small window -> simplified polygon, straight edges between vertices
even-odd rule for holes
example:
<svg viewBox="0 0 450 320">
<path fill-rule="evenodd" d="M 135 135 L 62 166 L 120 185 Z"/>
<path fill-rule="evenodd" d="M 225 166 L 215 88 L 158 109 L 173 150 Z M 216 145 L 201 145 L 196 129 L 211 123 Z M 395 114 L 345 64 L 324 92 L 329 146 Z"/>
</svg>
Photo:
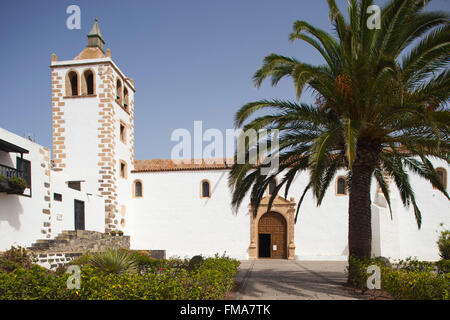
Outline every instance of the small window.
<svg viewBox="0 0 450 320">
<path fill-rule="evenodd" d="M 447 187 L 447 173 L 445 169 L 443 168 L 436 168 L 436 173 L 439 179 L 443 185 L 446 190 Z M 434 189 L 436 189 L 435 187 Z"/>
<path fill-rule="evenodd" d="M 346 195 L 347 193 L 347 185 L 345 177 L 338 177 L 336 184 L 336 194 L 339 195 Z"/>
<path fill-rule="evenodd" d="M 81 181 L 69 181 L 68 183 L 68 187 L 75 190 L 80 191 L 81 191 Z"/>
<path fill-rule="evenodd" d="M 269 195 L 273 195 L 275 192 L 275 191 L 277 184 L 276 180 L 273 178 L 269 181 L 268 188 L 268 193 Z"/>
<path fill-rule="evenodd" d="M 62 200 L 62 195 L 58 193 L 54 193 L 54 198 L 53 196 L 54 201 L 56 201 L 61 202 Z"/>
<path fill-rule="evenodd" d="M 94 93 L 94 75 L 92 71 L 93 70 L 87 70 L 83 73 L 82 82 L 82 91 L 83 95 L 93 95 Z"/>
<path fill-rule="evenodd" d="M 66 95 L 71 96 L 78 96 L 78 74 L 74 71 L 70 71 L 67 76 L 66 81 L 67 81 L 66 90 Z"/>
<path fill-rule="evenodd" d="M 203 180 L 201 184 L 201 198 L 210 198 L 211 196 L 210 188 L 210 184 L 209 181 L 205 180 Z"/>
<path fill-rule="evenodd" d="M 141 198 L 143 195 L 143 191 L 142 182 L 140 181 L 135 181 L 134 186 L 134 197 L 137 198 Z"/>
<path fill-rule="evenodd" d="M 121 161 L 120 164 L 120 177 L 123 178 L 127 178 L 127 164 L 125 162 Z"/>
<path fill-rule="evenodd" d="M 120 140 L 124 143 L 126 143 L 126 127 L 124 123 L 122 121 L 120 124 Z"/>
<path fill-rule="evenodd" d="M 118 79 L 117 78 L 116 87 L 116 100 L 122 107 L 122 93 L 123 95 L 122 85 L 121 81 Z"/>
<path fill-rule="evenodd" d="M 124 101 L 123 105 L 126 110 L 128 110 L 129 101 L 129 97 L 127 88 L 124 88 Z"/>
</svg>

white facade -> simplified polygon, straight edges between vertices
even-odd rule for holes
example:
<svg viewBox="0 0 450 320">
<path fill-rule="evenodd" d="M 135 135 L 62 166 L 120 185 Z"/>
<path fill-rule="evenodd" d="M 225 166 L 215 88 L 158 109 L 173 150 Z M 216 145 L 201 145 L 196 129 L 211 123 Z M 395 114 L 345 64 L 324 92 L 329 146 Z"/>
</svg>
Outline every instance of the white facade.
<svg viewBox="0 0 450 320">
<path fill-rule="evenodd" d="M 228 255 L 241 259 L 248 259 L 248 248 L 250 241 L 250 221 L 249 208 L 243 204 L 236 216 L 230 207 L 231 195 L 228 186 L 228 170 L 197 170 L 193 171 L 177 171 L 140 173 L 132 173 L 132 178 L 143 183 L 143 197 L 132 199 L 132 216 L 131 227 L 125 231 L 131 235 L 131 247 L 138 249 L 150 248 L 167 250 L 167 255 L 184 257 L 202 253 L 207 255 L 222 254 L 225 250 Z M 392 220 L 383 195 L 377 192 L 376 181 L 372 185 L 372 213 L 373 255 L 397 259 L 416 256 L 420 259 L 429 260 L 439 260 L 439 253 L 436 243 L 441 229 L 440 223 L 450 227 L 449 204 L 444 195 L 420 178 L 411 173 L 411 183 L 416 194 L 417 202 L 422 213 L 422 228 L 418 229 L 412 207 L 408 209 L 404 208 L 395 185 L 390 184 L 392 211 Z M 348 256 L 348 195 L 336 195 L 334 185 L 327 192 L 321 206 L 317 207 L 311 193 L 307 194 L 302 204 L 295 227 L 295 258 L 299 260 L 346 260 Z M 307 183 L 308 173 L 298 174 L 288 194 L 299 197 Z M 206 178 L 211 184 L 211 199 L 200 199 L 200 182 Z M 448 165 L 443 162 L 435 161 L 434 166 L 448 169 Z M 250 203 L 248 198 L 242 203 Z"/>
<path fill-rule="evenodd" d="M 0 251 L 6 250 L 13 246 L 28 247 L 38 239 L 53 239 L 61 230 L 74 230 L 74 200 L 85 202 L 85 226 L 87 230 L 104 231 L 104 199 L 98 196 L 90 195 L 82 187 L 82 191 L 74 190 L 68 187 L 68 179 L 62 173 L 51 169 L 50 156 L 50 151 L 36 143 L 0 128 L 0 139 L 20 148 L 25 149 L 28 153 L 23 154 L 23 158 L 31 163 L 31 184 L 23 194 L 9 194 L 5 192 L 0 192 Z M 7 152 L 0 149 L 0 166 L 6 166 L 13 169 L 17 169 L 17 159 L 22 156 L 15 152 Z M 62 195 L 61 201 L 54 201 L 54 193 Z"/>
<path fill-rule="evenodd" d="M 132 249 L 167 250 L 167 256 L 190 257 L 197 254 L 210 255 L 225 253 L 240 260 L 249 258 L 251 219 L 247 198 L 237 214 L 232 212 L 228 180 L 229 169 L 208 167 L 192 169 L 139 170 L 134 159 L 134 82 L 123 73 L 112 60 L 108 50 L 106 55 L 98 48 L 87 47 L 74 60 L 58 61 L 55 55 L 52 59 L 53 166 L 50 163 L 50 151 L 35 143 L 0 128 L 0 139 L 30 151 L 22 156 L 31 162 L 32 185 L 31 196 L 0 193 L 0 251 L 15 245 L 29 246 L 38 239 L 52 239 L 62 231 L 75 229 L 74 200 L 82 201 L 84 206 L 84 229 L 103 232 L 118 228 L 130 236 Z M 384 196 L 378 192 L 375 180 L 372 185 L 372 203 L 373 255 L 397 259 L 416 256 L 420 259 L 433 260 L 439 259 L 436 243 L 441 222 L 450 227 L 449 203 L 445 196 L 418 177 L 411 173 L 411 183 L 422 213 L 422 229 L 418 230 L 412 208 L 404 208 L 394 184 L 390 185 L 393 216 L 391 220 Z M 304 198 L 294 230 L 295 259 L 330 260 L 346 260 L 348 253 L 348 195 L 337 195 L 335 186 L 331 186 L 319 208 L 310 193 Z M 298 174 L 290 189 L 290 194 L 297 202 L 308 182 L 308 172 Z M 17 154 L 0 151 L 0 164 L 15 168 Z M 82 78 L 87 69 L 93 73 L 93 92 L 87 93 Z M 201 184 L 205 179 L 210 183 L 210 198 L 202 198 Z M 69 78 L 72 72 L 77 74 L 76 89 L 72 89 Z M 68 187 L 69 181 L 80 181 L 81 191 Z M 136 196 L 134 184 L 138 181 L 142 184 L 142 196 Z M 448 171 L 448 163 L 435 160 L 434 165 Z M 124 88 L 128 91 L 126 106 Z"/>
</svg>

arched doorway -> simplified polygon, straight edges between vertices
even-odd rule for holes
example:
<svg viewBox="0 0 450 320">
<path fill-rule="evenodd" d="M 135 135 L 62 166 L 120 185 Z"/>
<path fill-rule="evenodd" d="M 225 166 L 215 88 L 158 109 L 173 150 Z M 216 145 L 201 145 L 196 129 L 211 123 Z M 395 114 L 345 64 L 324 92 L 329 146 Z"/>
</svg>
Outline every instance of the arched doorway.
<svg viewBox="0 0 450 320">
<path fill-rule="evenodd" d="M 262 258 L 283 259 L 287 259 L 287 224 L 285 218 L 281 214 L 274 212 L 267 212 L 259 219 L 258 226 L 258 257 Z"/>
</svg>

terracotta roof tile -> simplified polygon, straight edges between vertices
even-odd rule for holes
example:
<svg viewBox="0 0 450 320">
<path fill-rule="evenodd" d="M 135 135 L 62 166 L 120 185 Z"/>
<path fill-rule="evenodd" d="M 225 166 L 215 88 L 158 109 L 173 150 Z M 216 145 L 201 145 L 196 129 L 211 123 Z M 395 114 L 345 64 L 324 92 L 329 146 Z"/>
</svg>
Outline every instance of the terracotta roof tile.
<svg viewBox="0 0 450 320">
<path fill-rule="evenodd" d="M 104 58 L 106 57 L 102 50 L 100 48 L 96 47 L 87 47 L 77 55 L 74 59 L 75 60 L 93 59 Z"/>
<path fill-rule="evenodd" d="M 151 172 L 174 171 L 208 170 L 217 170 L 230 169 L 234 162 L 232 158 L 214 158 L 212 159 L 180 159 L 176 160 L 164 159 L 136 160 L 134 162 L 134 170 L 131 172 Z"/>
</svg>

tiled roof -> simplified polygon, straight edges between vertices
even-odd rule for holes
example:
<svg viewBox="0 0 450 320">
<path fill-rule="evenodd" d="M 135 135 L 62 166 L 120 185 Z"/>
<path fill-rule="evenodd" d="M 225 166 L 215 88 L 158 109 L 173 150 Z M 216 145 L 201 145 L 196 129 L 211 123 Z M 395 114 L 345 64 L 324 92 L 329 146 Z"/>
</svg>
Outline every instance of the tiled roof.
<svg viewBox="0 0 450 320">
<path fill-rule="evenodd" d="M 96 47 L 86 47 L 83 51 L 78 54 L 73 60 L 77 60 L 92 59 L 104 58 L 106 57 L 100 48 Z"/>
<path fill-rule="evenodd" d="M 230 169 L 234 162 L 232 158 L 215 158 L 213 159 L 181 159 L 177 160 L 163 159 L 137 160 L 134 161 L 134 170 L 131 172 L 152 172 L 175 171 L 209 170 L 219 170 Z"/>
</svg>

